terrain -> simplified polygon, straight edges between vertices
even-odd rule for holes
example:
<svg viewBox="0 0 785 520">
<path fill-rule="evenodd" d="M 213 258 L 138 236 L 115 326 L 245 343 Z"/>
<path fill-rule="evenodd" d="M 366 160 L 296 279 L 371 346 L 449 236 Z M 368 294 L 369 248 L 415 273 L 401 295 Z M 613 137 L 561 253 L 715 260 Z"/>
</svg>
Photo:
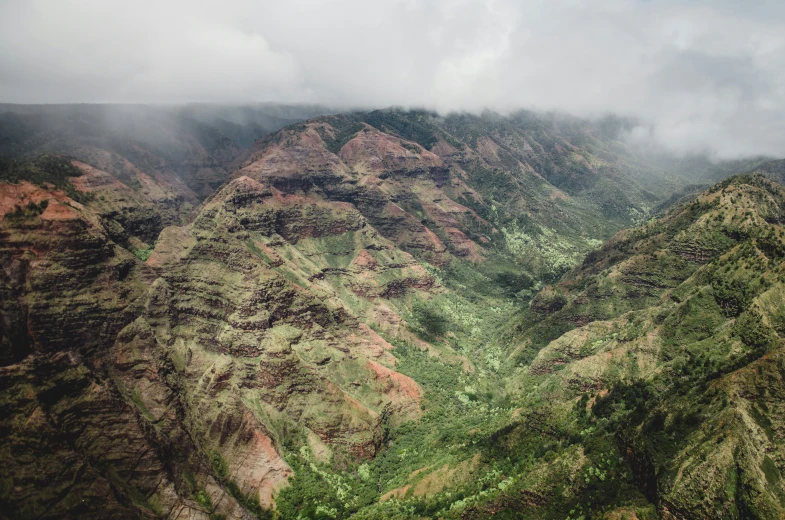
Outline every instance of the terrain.
<svg viewBox="0 0 785 520">
<path fill-rule="evenodd" d="M 776 518 L 785 515 L 782 389 L 783 384 L 785 201 L 780 162 L 761 159 L 721 165 L 695 179 L 635 152 L 602 124 L 553 114 L 449 115 L 393 110 L 315 116 L 328 110 L 270 112 L 195 106 L 179 109 L 103 106 L 11 107 L 0 116 L 0 277 L 0 453 L 6 469 L 0 483 L 0 515 L 10 518 L 488 518 Z"/>
<path fill-rule="evenodd" d="M 329 112 L 327 108 L 315 106 L 258 105 L 234 106 L 195 104 L 182 106 L 114 105 L 18 105 L 0 104 L 0 157 L 13 158 L 38 154 L 66 154 L 109 173 L 128 186 L 137 189 L 153 182 L 181 203 L 194 204 L 209 195 L 222 184 L 233 168 L 232 164 L 252 142 L 289 124 Z"/>
</svg>

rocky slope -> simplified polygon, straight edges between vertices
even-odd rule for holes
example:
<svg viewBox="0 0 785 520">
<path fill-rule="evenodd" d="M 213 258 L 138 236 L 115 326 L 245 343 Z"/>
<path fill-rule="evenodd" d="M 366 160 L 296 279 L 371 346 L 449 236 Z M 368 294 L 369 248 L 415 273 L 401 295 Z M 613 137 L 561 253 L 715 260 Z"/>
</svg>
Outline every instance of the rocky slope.
<svg viewBox="0 0 785 520">
<path fill-rule="evenodd" d="M 605 238 L 642 218 L 658 198 L 640 187 L 637 179 L 645 175 L 656 176 L 657 172 L 637 162 L 630 151 L 585 122 L 523 113 L 507 119 L 492 115 L 440 117 L 427 113 L 390 110 L 325 117 L 289 128 L 255 144 L 238 174 L 268 181 L 281 190 L 338 201 L 350 201 L 385 236 L 401 248 L 434 265 L 444 265 L 454 258 L 480 262 L 490 250 L 503 252 L 538 276 L 557 277 Z"/>
<path fill-rule="evenodd" d="M 539 291 L 526 313 L 507 324 L 502 335 L 507 357 L 498 372 L 474 378 L 464 376 L 444 394 L 438 414 L 427 427 L 407 434 L 418 441 L 410 444 L 403 438 L 379 469 L 396 468 L 380 502 L 358 511 L 357 518 L 745 518 L 780 518 L 783 514 L 783 447 L 780 402 L 785 341 L 783 275 L 785 256 L 785 188 L 757 174 L 732 178 L 641 227 L 619 233 L 556 284 Z M 500 392 L 497 382 L 503 374 L 506 386 Z M 429 452 L 416 449 L 427 444 Z"/>
<path fill-rule="evenodd" d="M 776 518 L 785 514 L 781 473 L 785 467 L 778 396 L 783 392 L 782 363 L 785 344 L 783 274 L 785 255 L 785 189 L 757 174 L 728 179 L 665 217 L 638 228 L 620 233 L 556 285 L 541 291 L 531 304 L 533 315 L 518 349 L 510 356 L 514 363 L 526 363 L 511 380 L 516 389 L 551 403 L 549 412 L 566 424 L 574 420 L 585 438 L 607 431 L 629 464 L 638 485 L 664 518 Z M 566 329 L 572 329 L 541 348 L 537 347 Z"/>
<path fill-rule="evenodd" d="M 671 194 L 652 180 L 660 174 L 592 123 L 550 116 L 448 116 L 394 110 L 321 117 L 270 134 L 242 154 L 218 133 L 204 129 L 198 109 L 172 128 L 170 120 L 131 117 L 132 134 L 99 135 L 103 127 L 66 111 L 68 124 L 84 124 L 88 131 L 42 133 L 31 114 L 2 117 L 20 126 L 1 144 L 18 158 L 0 162 L 0 455 L 8 468 L 0 482 L 0 514 L 7 517 L 334 518 L 638 517 L 643 518 L 777 517 L 782 515 L 781 371 L 785 190 L 759 174 L 732 178 L 656 219 L 646 219 Z M 67 150 L 77 155 L 19 158 L 19 150 Z"/>
<path fill-rule="evenodd" d="M 110 174 L 134 190 L 157 188 L 176 200 L 178 206 L 184 205 L 178 216 L 187 216 L 190 209 L 222 185 L 235 168 L 234 161 L 239 160 L 250 143 L 285 126 L 330 111 L 324 107 L 269 105 L 232 106 L 195 104 L 180 106 L 115 105 L 22 105 L 0 104 L 0 157 L 10 158 L 29 157 L 41 154 L 66 154 Z"/>
<path fill-rule="evenodd" d="M 145 264 L 114 240 L 117 224 L 102 212 L 111 201 L 97 197 L 103 182 L 118 182 L 75 160 L 60 169 L 77 177 L 62 178 L 62 186 L 85 199 L 81 204 L 53 185 L 2 184 L 3 304 L 2 317 L 3 459 L 9 461 L 1 498 L 14 516 L 203 516 L 221 514 L 240 519 L 270 506 L 272 496 L 292 472 L 281 456 L 284 442 L 301 442 L 328 459 L 373 457 L 383 441 L 385 427 L 418 417 L 421 390 L 413 380 L 396 372 L 390 345 L 357 319 L 357 312 L 374 312 L 376 297 L 396 298 L 412 290 L 430 290 L 435 282 L 422 267 L 383 238 L 351 206 L 287 196 L 256 181 L 242 177 L 228 184 L 202 209 L 191 226 L 164 228 L 156 250 Z M 355 310 L 344 307 L 341 295 L 351 295 Z M 385 305 L 386 315 L 394 320 L 395 312 Z"/>
</svg>

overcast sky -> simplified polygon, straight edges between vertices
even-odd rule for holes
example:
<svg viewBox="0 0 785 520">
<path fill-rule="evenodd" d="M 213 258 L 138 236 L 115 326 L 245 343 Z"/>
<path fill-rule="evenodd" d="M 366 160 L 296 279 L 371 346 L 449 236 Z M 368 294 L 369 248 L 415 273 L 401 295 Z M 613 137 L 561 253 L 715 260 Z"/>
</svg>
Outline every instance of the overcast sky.
<svg viewBox="0 0 785 520">
<path fill-rule="evenodd" d="M 239 102 L 256 101 L 311 102 L 367 107 L 418 106 L 442 111 L 529 108 L 564 111 L 585 117 L 610 113 L 639 117 L 651 126 L 637 129 L 632 138 L 643 141 L 654 140 L 676 151 L 711 151 L 724 158 L 753 154 L 785 155 L 785 2 L 745 0 L 596 0 L 592 1 L 464 0 L 219 0 L 0 0 L 0 101 L 24 103 L 87 102 Z"/>
</svg>

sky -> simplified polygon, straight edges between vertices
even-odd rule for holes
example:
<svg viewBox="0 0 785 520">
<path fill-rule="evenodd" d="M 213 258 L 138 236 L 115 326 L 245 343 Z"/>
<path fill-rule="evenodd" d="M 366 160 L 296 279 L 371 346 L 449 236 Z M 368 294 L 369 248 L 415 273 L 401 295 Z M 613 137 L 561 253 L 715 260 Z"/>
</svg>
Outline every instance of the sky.
<svg viewBox="0 0 785 520">
<path fill-rule="evenodd" d="M 281 0 L 0 0 L 0 102 L 28 103 L 115 102 L 127 103 L 254 102 L 316 103 L 365 108 L 396 106 L 429 108 L 440 112 L 493 110 L 504 113 L 518 109 L 557 110 L 586 118 L 613 114 L 636 118 L 640 123 L 626 138 L 643 146 L 662 147 L 678 153 L 708 153 L 721 159 L 758 155 L 785 156 L 785 1 L 725 0 Z"/>
</svg>

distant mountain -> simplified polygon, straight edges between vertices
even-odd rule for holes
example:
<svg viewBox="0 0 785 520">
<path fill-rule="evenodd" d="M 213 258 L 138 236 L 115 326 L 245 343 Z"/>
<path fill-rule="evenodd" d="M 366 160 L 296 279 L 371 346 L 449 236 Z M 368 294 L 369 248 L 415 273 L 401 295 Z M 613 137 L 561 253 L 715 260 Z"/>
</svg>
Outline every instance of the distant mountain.
<svg viewBox="0 0 785 520">
<path fill-rule="evenodd" d="M 764 162 L 751 169 L 749 172 L 758 173 L 781 184 L 785 184 L 785 160 L 773 160 Z"/>
<path fill-rule="evenodd" d="M 322 115 L 342 112 L 335 108 L 316 105 L 286 105 L 271 103 L 259 103 L 244 105 L 197 104 L 190 104 L 179 108 L 178 112 L 184 116 L 201 122 L 217 129 L 241 148 L 246 149 L 257 140 L 269 134 L 287 126 Z"/>
<path fill-rule="evenodd" d="M 622 228 L 642 220 L 661 197 L 642 188 L 637 180 L 659 174 L 639 161 L 622 143 L 607 137 L 593 125 L 576 119 L 521 113 L 507 119 L 489 113 L 481 116 L 457 115 L 442 118 L 430 113 L 387 110 L 322 117 L 285 129 L 253 145 L 237 175 L 247 175 L 286 191 L 354 203 L 365 217 L 387 237 L 417 257 L 439 266 L 455 257 L 479 261 L 492 251 L 505 253 L 538 275 L 557 277 L 585 253 Z"/>
<path fill-rule="evenodd" d="M 328 108 L 267 105 L 229 106 L 196 104 L 180 106 L 129 105 L 20 105 L 0 104 L 0 157 L 21 157 L 47 153 L 67 154 L 110 173 L 121 181 L 132 185 L 138 182 L 132 170 L 140 170 L 160 184 L 174 188 L 181 196 L 192 202 L 203 199 L 224 183 L 233 169 L 232 163 L 251 142 L 292 123 L 328 112 Z"/>
</svg>

